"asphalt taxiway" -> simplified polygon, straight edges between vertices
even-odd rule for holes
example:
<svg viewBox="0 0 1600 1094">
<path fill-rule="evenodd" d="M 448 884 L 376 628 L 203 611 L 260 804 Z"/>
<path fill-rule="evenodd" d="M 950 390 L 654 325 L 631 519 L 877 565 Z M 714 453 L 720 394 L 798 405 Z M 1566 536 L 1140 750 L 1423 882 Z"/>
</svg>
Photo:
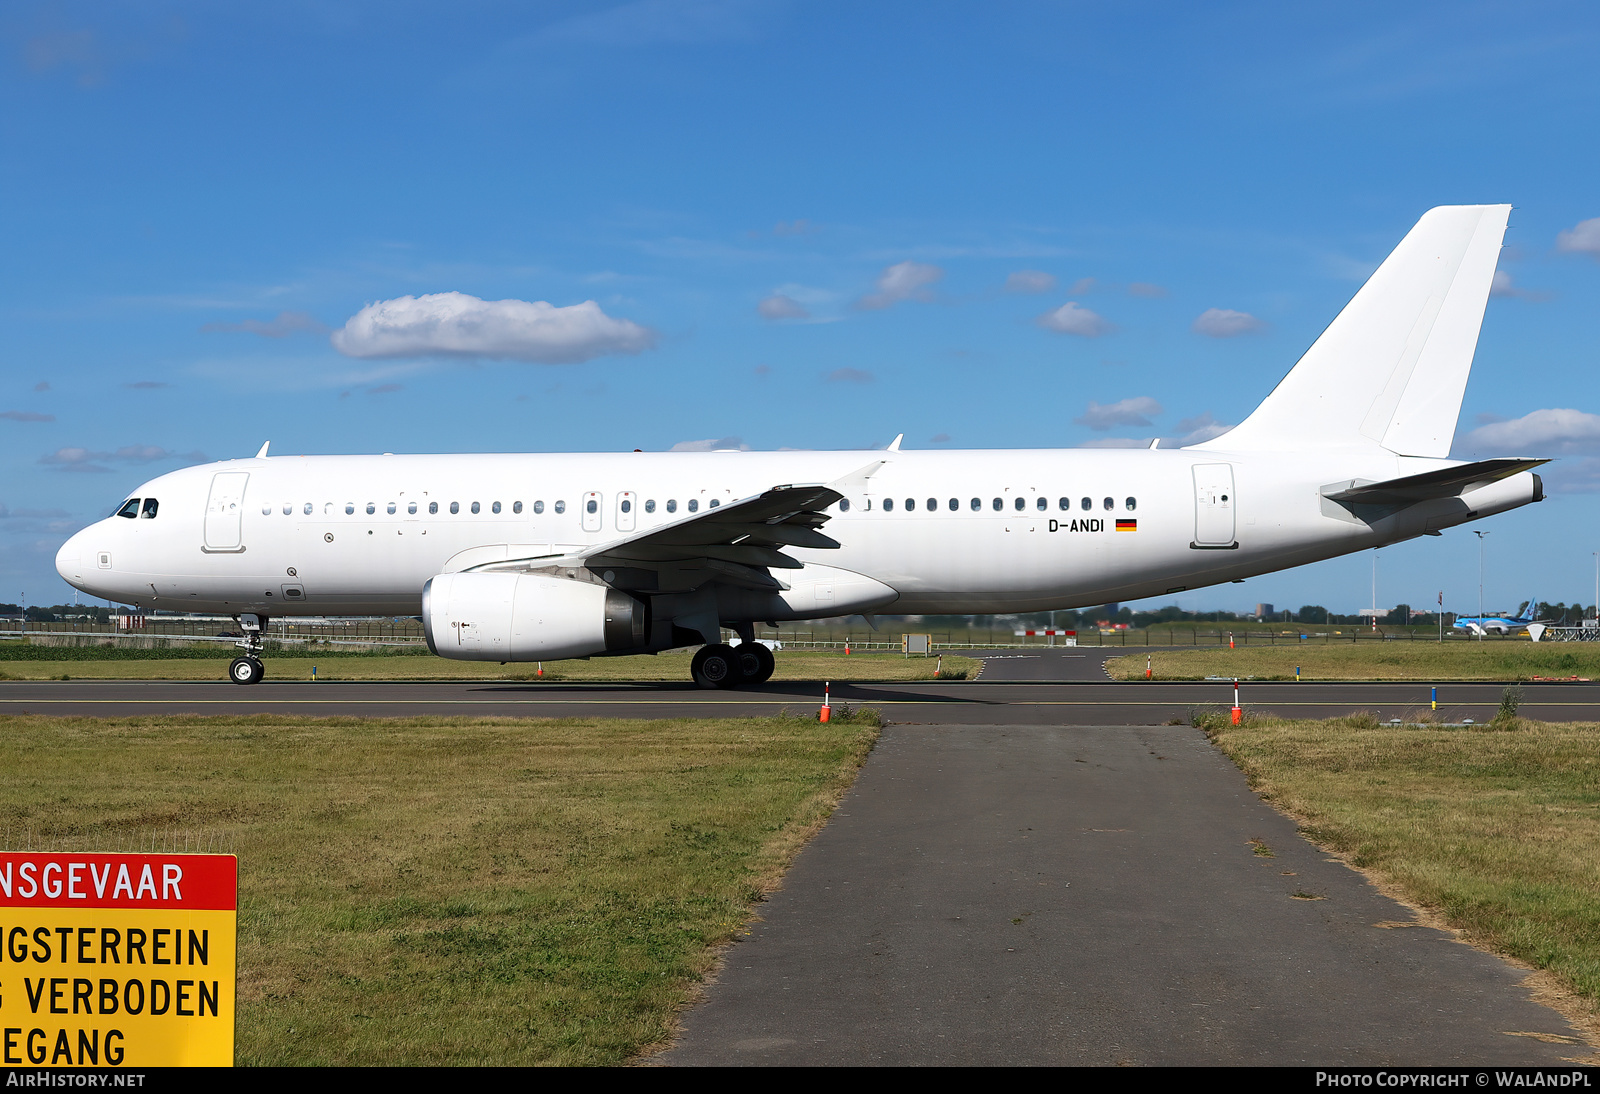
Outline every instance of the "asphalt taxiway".
<svg viewBox="0 0 1600 1094">
<path fill-rule="evenodd" d="M 1191 727 L 1070 727 L 978 725 L 890 725 L 833 818 L 797 861 L 746 937 L 731 945 L 702 1002 L 686 1011 L 677 1043 L 655 1062 L 677 1065 L 913 1064 L 1560 1065 L 1593 1052 L 1556 1013 L 1529 1000 L 1524 972 L 1417 923 L 1410 912 L 1301 838 L 1292 823 L 1253 795 L 1239 771 Z"/>
<path fill-rule="evenodd" d="M 758 715 L 815 710 L 822 702 L 822 682 L 774 683 L 731 691 L 706 691 L 689 683 L 351 682 L 284 681 L 269 679 L 246 687 L 224 682 L 114 681 L 0 681 L 0 712 L 118 717 L 169 714 L 273 714 L 365 716 L 628 717 L 650 718 Z M 873 706 L 892 722 L 1011 725 L 1157 725 L 1189 718 L 1196 709 L 1232 707 L 1232 684 L 1221 681 L 1167 683 L 1109 682 L 1096 659 L 1028 658 L 994 655 L 976 681 L 832 685 L 832 702 Z M 1246 710 L 1320 719 L 1366 710 L 1383 719 L 1407 720 L 1430 708 L 1428 683 L 1318 683 L 1244 682 L 1240 694 Z M 1542 720 L 1600 720 L 1600 686 L 1586 683 L 1526 684 L 1521 710 Z M 1439 684 L 1440 719 L 1486 721 L 1499 707 L 1503 686 L 1495 683 Z"/>
</svg>

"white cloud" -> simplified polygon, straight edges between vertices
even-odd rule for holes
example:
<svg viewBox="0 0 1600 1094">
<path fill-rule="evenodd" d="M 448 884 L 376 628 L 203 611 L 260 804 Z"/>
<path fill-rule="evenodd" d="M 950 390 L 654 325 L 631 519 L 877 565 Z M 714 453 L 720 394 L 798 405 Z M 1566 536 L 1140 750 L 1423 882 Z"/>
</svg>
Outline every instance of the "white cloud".
<svg viewBox="0 0 1600 1094">
<path fill-rule="evenodd" d="M 952 437 L 947 433 L 938 433 L 931 438 L 931 443 L 940 444 L 950 443 Z"/>
<path fill-rule="evenodd" d="M 250 333 L 269 338 L 281 338 L 293 333 L 326 333 L 329 328 L 306 312 L 284 310 L 273 319 L 268 321 L 248 319 L 238 323 L 207 323 L 200 328 L 202 332 L 235 332 Z"/>
<path fill-rule="evenodd" d="M 871 372 L 848 367 L 844 367 L 832 371 L 825 376 L 826 381 L 832 383 L 849 383 L 864 384 L 873 382 L 875 378 Z"/>
<path fill-rule="evenodd" d="M 1600 259 L 1600 217 L 1580 221 L 1575 227 L 1559 232 L 1557 238 L 1557 251 L 1570 253 L 1585 253 Z"/>
<path fill-rule="evenodd" d="M 1090 448 L 1150 448 L 1152 441 L 1156 441 L 1156 447 L 1164 449 L 1179 448 L 1203 442 L 1224 434 L 1233 427 L 1227 424 L 1216 421 L 1212 414 L 1208 412 L 1181 420 L 1177 425 L 1180 435 L 1155 438 L 1104 437 L 1086 441 L 1079 447 Z"/>
<path fill-rule="evenodd" d="M 204 462 L 206 458 L 201 452 L 181 453 L 173 452 L 160 446 L 138 444 L 124 446 L 113 452 L 95 451 L 75 446 L 63 447 L 40 458 L 38 463 L 63 471 L 101 473 L 111 471 L 105 463 L 116 462 L 143 464 L 170 459 L 179 459 L 191 462 Z"/>
<path fill-rule="evenodd" d="M 1539 409 L 1520 418 L 1484 424 L 1466 434 L 1457 444 L 1458 449 L 1476 454 L 1491 453 L 1539 456 L 1581 453 L 1600 451 L 1600 416 L 1573 409 Z"/>
<path fill-rule="evenodd" d="M 1152 424 L 1148 417 L 1161 414 L 1164 408 L 1153 397 L 1141 396 L 1124 399 L 1114 403 L 1104 405 L 1091 401 L 1084 414 L 1073 420 L 1078 424 L 1097 430 L 1104 430 L 1119 426 L 1147 426 Z"/>
<path fill-rule="evenodd" d="M 944 275 L 943 269 L 937 266 L 908 260 L 888 267 L 881 273 L 876 283 L 877 292 L 863 297 L 855 304 L 859 308 L 873 310 L 887 308 L 897 303 L 911 299 L 926 300 L 932 295 L 928 287 L 940 280 Z"/>
<path fill-rule="evenodd" d="M 559 308 L 547 302 L 514 300 L 486 301 L 457 291 L 413 297 L 407 296 L 367 305 L 330 336 L 334 347 L 348 356 L 362 358 L 395 357 L 486 357 L 552 364 L 581 362 L 609 354 L 638 354 L 656 343 L 656 332 L 627 320 L 608 317 L 594 300 Z"/>
<path fill-rule="evenodd" d="M 1100 315 L 1074 302 L 1070 301 L 1057 308 L 1037 317 L 1036 323 L 1043 328 L 1054 332 L 1085 337 L 1098 337 L 1111 332 L 1115 328 Z"/>
<path fill-rule="evenodd" d="M 1128 285 L 1127 290 L 1132 296 L 1147 298 L 1162 298 L 1168 296 L 1168 290 L 1158 284 L 1143 282 L 1133 282 Z"/>
<path fill-rule="evenodd" d="M 0 419 L 22 422 L 52 422 L 56 420 L 54 415 L 25 411 L 8 410 L 0 413 Z"/>
<path fill-rule="evenodd" d="M 1180 420 L 1177 425 L 1180 436 L 1174 439 L 1177 447 L 1195 444 L 1212 439 L 1229 431 L 1234 426 L 1217 421 L 1209 411 L 1196 416 Z"/>
<path fill-rule="evenodd" d="M 0 530 L 11 536 L 21 536 L 45 534 L 54 535 L 76 531 L 82 524 L 71 519 L 71 514 L 59 508 L 41 509 L 24 508 L 12 510 L 0 503 Z"/>
<path fill-rule="evenodd" d="M 1010 293 L 1034 294 L 1049 292 L 1057 286 L 1057 280 L 1055 276 L 1047 272 L 1035 270 L 1021 270 L 1009 274 L 1003 290 Z"/>
<path fill-rule="evenodd" d="M 1097 286 L 1097 279 L 1093 277 L 1084 277 L 1077 280 L 1068 290 L 1068 295 L 1072 296 L 1083 295 L 1093 291 Z"/>
<path fill-rule="evenodd" d="M 751 446 L 743 442 L 737 435 L 724 438 L 677 442 L 668 450 L 675 452 L 705 452 L 734 450 L 741 451 L 749 451 Z"/>
<path fill-rule="evenodd" d="M 1150 447 L 1150 439 L 1129 438 L 1121 437 L 1106 437 L 1104 438 L 1094 438 L 1083 442 L 1077 447 L 1086 448 L 1113 449 L 1141 449 Z"/>
<path fill-rule="evenodd" d="M 792 297 L 779 293 L 775 293 L 759 302 L 757 310 L 762 317 L 771 321 L 809 318 L 810 312 Z"/>
<path fill-rule="evenodd" d="M 1497 270 L 1493 275 L 1490 292 L 1490 297 L 1516 298 L 1528 300 L 1541 300 L 1548 299 L 1550 295 L 1548 292 L 1524 289 L 1515 284 L 1511 274 L 1504 270 Z"/>
<path fill-rule="evenodd" d="M 1215 338 L 1229 338 L 1251 333 L 1261 329 L 1266 325 L 1263 321 L 1247 313 L 1228 309 L 1208 308 L 1194 322 L 1191 328 L 1194 332 Z"/>
</svg>

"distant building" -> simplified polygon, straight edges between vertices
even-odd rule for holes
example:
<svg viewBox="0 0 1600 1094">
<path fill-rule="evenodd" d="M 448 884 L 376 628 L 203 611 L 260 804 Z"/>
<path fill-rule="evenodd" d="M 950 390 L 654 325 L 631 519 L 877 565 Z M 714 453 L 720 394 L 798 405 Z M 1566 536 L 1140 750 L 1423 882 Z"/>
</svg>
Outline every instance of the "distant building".
<svg viewBox="0 0 1600 1094">
<path fill-rule="evenodd" d="M 1255 615 L 1258 620 L 1267 620 L 1274 616 L 1274 605 L 1267 603 L 1257 603 L 1255 611 Z"/>
</svg>

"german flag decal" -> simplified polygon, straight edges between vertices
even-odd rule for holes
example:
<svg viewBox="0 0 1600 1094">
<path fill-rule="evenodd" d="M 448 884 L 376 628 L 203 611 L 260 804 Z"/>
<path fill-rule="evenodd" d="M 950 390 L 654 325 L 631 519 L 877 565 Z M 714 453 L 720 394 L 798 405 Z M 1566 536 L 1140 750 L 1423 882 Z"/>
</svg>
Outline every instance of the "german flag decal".
<svg viewBox="0 0 1600 1094">
<path fill-rule="evenodd" d="M 1131 532 L 1137 530 L 1137 523 L 1136 519 L 1117 519 L 1115 523 L 1116 531 L 1121 532 Z"/>
</svg>

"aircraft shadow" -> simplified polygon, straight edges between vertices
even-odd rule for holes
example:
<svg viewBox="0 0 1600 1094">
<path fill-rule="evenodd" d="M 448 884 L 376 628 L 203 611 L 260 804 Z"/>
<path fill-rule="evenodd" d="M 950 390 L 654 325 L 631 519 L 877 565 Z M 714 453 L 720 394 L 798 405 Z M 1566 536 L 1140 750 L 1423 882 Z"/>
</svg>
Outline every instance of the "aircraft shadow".
<svg viewBox="0 0 1600 1094">
<path fill-rule="evenodd" d="M 593 695 L 596 691 L 623 691 L 634 693 L 684 694 L 742 696 L 754 698 L 792 697 L 797 703 L 809 706 L 821 706 L 823 684 L 821 680 L 773 682 L 725 691 L 703 689 L 688 681 L 527 683 L 490 684 L 469 689 L 476 693 L 543 694 Z M 874 701 L 936 704 L 959 704 L 996 705 L 1004 701 L 970 696 L 905 691 L 872 683 L 870 692 L 850 683 L 833 683 L 831 691 L 833 701 L 869 705 Z"/>
</svg>

